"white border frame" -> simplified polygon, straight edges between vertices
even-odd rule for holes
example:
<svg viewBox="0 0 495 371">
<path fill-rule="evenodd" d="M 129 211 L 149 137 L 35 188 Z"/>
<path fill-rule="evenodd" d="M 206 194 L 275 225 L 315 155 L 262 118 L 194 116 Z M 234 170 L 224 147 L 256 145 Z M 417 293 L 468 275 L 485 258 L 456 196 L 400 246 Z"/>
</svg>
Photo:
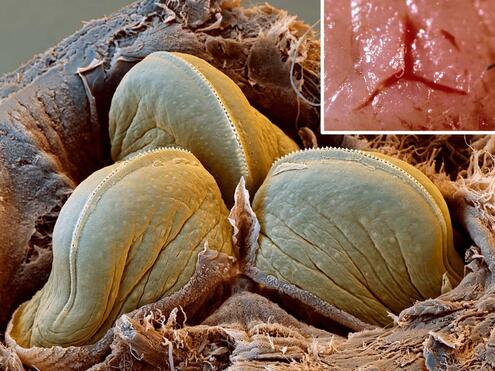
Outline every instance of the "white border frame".
<svg viewBox="0 0 495 371">
<path fill-rule="evenodd" d="M 466 135 L 495 134 L 495 130 L 491 131 L 434 131 L 381 131 L 379 130 L 375 131 L 353 130 L 324 130 L 324 110 L 325 106 L 324 102 L 325 82 L 324 74 L 325 68 L 325 50 L 324 46 L 325 42 L 325 0 L 320 0 L 321 19 L 320 24 L 320 57 L 321 61 L 320 72 L 320 86 L 321 90 L 320 97 L 320 134 L 325 135 L 348 135 L 352 134 L 357 135 L 385 135 L 389 134 L 406 135 Z"/>
</svg>

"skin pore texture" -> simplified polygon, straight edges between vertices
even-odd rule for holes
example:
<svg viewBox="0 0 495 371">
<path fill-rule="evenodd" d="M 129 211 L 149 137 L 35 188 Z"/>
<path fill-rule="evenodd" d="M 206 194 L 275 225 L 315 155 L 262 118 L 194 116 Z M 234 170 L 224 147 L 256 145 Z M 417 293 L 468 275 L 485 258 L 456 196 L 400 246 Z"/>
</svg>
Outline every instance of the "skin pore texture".
<svg viewBox="0 0 495 371">
<path fill-rule="evenodd" d="M 191 151 L 214 177 L 218 184 L 227 206 L 232 206 L 232 198 L 236 187 L 241 177 L 245 178 L 248 190 L 254 193 L 266 176 L 273 161 L 282 156 L 299 149 L 294 142 L 264 116 L 251 106 L 239 87 L 227 76 L 200 58 L 180 53 L 156 52 L 147 57 L 128 72 L 117 89 L 112 101 L 109 128 L 112 156 L 115 161 L 125 158 L 138 151 L 157 147 L 178 146 Z"/>
<path fill-rule="evenodd" d="M 117 317 L 179 290 L 186 284 L 195 271 L 198 254 L 207 242 L 210 249 L 232 254 L 231 229 L 227 217 L 228 213 L 215 180 L 192 154 L 184 150 L 168 148 L 143 152 L 97 171 L 79 185 L 63 207 L 55 226 L 53 238 L 53 268 L 47 284 L 34 297 L 19 308 L 15 317 L 12 335 L 22 346 L 63 346 L 89 344 L 99 339 L 110 328 Z"/>
<path fill-rule="evenodd" d="M 387 312 L 397 314 L 418 300 L 437 297 L 441 293 L 442 279 L 447 279 L 455 287 L 463 276 L 463 262 L 454 247 L 451 222 L 447 206 L 439 190 L 426 176 L 412 166 L 386 155 L 341 149 L 328 148 L 303 151 L 286 156 L 275 163 L 254 198 L 253 208 L 261 224 L 258 253 L 255 264 L 261 270 L 310 292 L 331 304 L 371 324 L 386 325 L 392 321 Z"/>
</svg>

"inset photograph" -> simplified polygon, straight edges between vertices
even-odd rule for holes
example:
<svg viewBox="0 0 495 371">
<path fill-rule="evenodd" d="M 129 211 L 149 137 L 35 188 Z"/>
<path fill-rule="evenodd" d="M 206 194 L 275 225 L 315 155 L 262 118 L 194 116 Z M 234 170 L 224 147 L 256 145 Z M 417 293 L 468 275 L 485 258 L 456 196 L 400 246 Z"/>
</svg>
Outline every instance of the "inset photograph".
<svg viewBox="0 0 495 371">
<path fill-rule="evenodd" d="M 326 134 L 339 131 L 495 131 L 495 0 L 468 1 L 462 0 L 324 0 L 324 118 L 322 128 Z"/>
</svg>

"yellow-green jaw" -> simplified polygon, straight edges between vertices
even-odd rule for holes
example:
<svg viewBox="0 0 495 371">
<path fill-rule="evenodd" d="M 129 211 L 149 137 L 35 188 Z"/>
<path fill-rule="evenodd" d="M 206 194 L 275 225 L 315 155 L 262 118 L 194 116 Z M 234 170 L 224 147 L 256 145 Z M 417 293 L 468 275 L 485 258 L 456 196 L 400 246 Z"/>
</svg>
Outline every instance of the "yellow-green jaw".
<svg viewBox="0 0 495 371">
<path fill-rule="evenodd" d="M 439 296 L 442 285 L 442 276 L 446 273 L 453 286 L 462 278 L 463 262 L 454 249 L 451 223 L 447 207 L 439 191 L 426 176 L 410 165 L 387 156 L 363 152 L 329 148 L 297 152 L 287 156 L 276 162 L 254 198 L 253 208 L 261 223 L 260 245 L 255 264 L 261 270 L 310 292 L 331 304 L 369 323 L 383 325 L 391 322 L 386 312 L 397 313 L 417 301 Z"/>
<path fill-rule="evenodd" d="M 190 152 L 174 149 L 160 149 L 143 153 L 98 171 L 80 184 L 63 207 L 55 226 L 53 237 L 53 268 L 47 284 L 29 301 L 19 308 L 10 334 L 22 347 L 59 345 L 63 346 L 89 344 L 96 341 L 110 328 L 117 317 L 181 289 L 195 272 L 198 254 L 207 240 L 209 248 L 231 254 L 231 229 L 228 223 L 228 212 L 214 179 Z"/>
<path fill-rule="evenodd" d="M 298 149 L 297 145 L 264 116 L 251 106 L 238 86 L 224 74 L 203 60 L 190 55 L 179 53 L 157 52 L 147 57 L 128 72 L 115 92 L 111 105 L 109 129 L 113 160 L 120 160 L 137 151 L 168 146 L 178 146 L 190 150 L 216 179 L 227 203 L 231 205 L 235 188 L 241 177 L 245 178 L 248 187 L 253 193 L 263 181 L 273 161 L 282 156 Z"/>
</svg>

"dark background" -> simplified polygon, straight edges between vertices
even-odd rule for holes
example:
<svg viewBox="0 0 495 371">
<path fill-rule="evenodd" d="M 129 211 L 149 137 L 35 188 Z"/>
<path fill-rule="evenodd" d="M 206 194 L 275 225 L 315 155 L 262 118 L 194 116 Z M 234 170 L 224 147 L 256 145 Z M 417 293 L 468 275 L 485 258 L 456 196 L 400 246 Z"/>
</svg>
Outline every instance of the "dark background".
<svg viewBox="0 0 495 371">
<path fill-rule="evenodd" d="M 44 51 L 82 27 L 82 22 L 107 15 L 132 2 L 132 0 L 0 0 L 0 75 L 15 69 L 22 63 L 27 61 L 35 54 Z M 287 9 L 290 14 L 297 15 L 311 25 L 319 19 L 320 11 L 320 0 L 268 0 L 267 2 L 277 7 Z M 244 5 L 257 4 L 261 1 L 243 0 Z"/>
</svg>

